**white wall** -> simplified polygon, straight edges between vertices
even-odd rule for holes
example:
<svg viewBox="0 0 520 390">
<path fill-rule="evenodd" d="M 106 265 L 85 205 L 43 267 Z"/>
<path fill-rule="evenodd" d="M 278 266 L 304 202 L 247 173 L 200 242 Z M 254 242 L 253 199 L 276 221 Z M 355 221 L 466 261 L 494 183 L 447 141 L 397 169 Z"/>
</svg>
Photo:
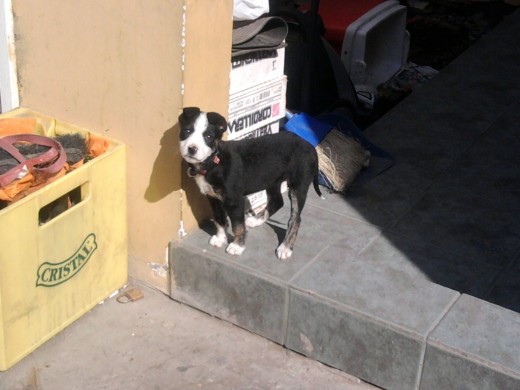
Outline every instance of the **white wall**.
<svg viewBox="0 0 520 390">
<path fill-rule="evenodd" d="M 16 62 L 14 48 L 14 35 L 13 30 L 12 5 L 11 0 L 3 0 L 0 4 L 0 103 L 0 111 L 5 112 L 13 108 L 18 107 L 19 103 L 16 69 Z"/>
</svg>

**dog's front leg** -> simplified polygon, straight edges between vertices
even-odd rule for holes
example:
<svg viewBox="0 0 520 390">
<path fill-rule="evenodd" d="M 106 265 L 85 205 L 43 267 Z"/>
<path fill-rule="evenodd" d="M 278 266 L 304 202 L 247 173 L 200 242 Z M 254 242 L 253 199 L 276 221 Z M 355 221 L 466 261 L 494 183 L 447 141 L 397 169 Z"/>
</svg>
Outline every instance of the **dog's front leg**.
<svg viewBox="0 0 520 390">
<path fill-rule="evenodd" d="M 208 196 L 208 199 L 213 212 L 214 221 L 216 229 L 216 234 L 211 237 L 209 242 L 211 246 L 219 247 L 223 247 L 221 246 L 228 243 L 226 230 L 227 222 L 227 215 L 223 205 L 221 201 L 212 197 Z"/>
<path fill-rule="evenodd" d="M 226 252 L 232 255 L 241 255 L 245 249 L 246 228 L 245 223 L 245 217 L 244 213 L 245 209 L 245 202 L 244 197 L 241 197 L 225 205 L 228 214 L 231 221 L 232 230 L 234 238 L 232 242 L 228 246 L 226 249 Z"/>
</svg>

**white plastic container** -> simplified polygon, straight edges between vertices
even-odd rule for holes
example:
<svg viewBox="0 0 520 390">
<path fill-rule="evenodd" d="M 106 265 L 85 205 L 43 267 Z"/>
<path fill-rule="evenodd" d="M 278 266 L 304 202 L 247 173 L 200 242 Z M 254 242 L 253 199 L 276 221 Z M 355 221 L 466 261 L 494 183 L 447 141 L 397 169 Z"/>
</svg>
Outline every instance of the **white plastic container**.
<svg viewBox="0 0 520 390">
<path fill-rule="evenodd" d="M 377 86 L 389 80 L 402 69 L 407 62 L 410 38 L 406 28 L 406 7 L 400 5 L 398 1 L 384 1 L 376 6 L 352 23 L 347 27 L 342 47 L 341 60 L 348 71 L 357 93 L 366 92 L 376 95 Z"/>
</svg>

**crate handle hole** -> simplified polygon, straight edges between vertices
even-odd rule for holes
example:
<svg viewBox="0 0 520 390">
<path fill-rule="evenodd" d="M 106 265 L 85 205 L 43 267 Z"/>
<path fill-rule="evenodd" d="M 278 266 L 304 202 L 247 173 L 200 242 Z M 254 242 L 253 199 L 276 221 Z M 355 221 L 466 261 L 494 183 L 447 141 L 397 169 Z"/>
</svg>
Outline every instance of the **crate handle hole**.
<svg viewBox="0 0 520 390">
<path fill-rule="evenodd" d="M 82 202 L 86 197 L 87 190 L 88 188 L 86 183 L 75 188 L 61 196 L 45 206 L 41 208 L 38 214 L 38 220 L 40 226 L 49 222 L 64 212 Z"/>
</svg>

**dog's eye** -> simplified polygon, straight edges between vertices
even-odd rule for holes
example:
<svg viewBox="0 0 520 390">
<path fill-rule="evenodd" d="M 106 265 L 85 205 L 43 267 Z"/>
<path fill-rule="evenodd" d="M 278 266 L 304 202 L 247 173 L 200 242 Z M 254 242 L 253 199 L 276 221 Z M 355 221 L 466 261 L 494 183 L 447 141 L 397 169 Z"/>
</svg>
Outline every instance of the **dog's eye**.
<svg viewBox="0 0 520 390">
<path fill-rule="evenodd" d="M 210 134 L 206 134 L 205 137 L 205 139 L 210 140 L 212 137 L 212 135 Z"/>
<path fill-rule="evenodd" d="M 193 132 L 193 128 L 185 128 L 185 132 L 188 134 L 189 134 Z"/>
</svg>

